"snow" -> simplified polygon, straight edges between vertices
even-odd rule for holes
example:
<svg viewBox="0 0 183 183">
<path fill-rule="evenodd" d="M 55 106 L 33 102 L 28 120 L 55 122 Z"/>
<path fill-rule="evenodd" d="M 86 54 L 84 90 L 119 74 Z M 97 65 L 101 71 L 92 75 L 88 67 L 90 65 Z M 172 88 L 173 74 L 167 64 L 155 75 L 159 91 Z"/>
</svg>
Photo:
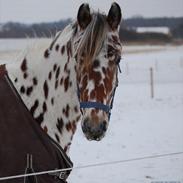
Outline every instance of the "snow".
<svg viewBox="0 0 183 183">
<path fill-rule="evenodd" d="M 14 38 L 16 39 L 0 39 L 0 49 L 1 53 L 3 51 L 15 51 L 25 49 L 26 47 L 27 46 L 34 43 L 37 39 L 28 39 L 30 38 L 24 39 L 18 39 Z"/>
<path fill-rule="evenodd" d="M 103 140 L 99 142 L 87 141 L 84 136 L 79 125 L 71 147 L 70 155 L 75 167 L 85 165 L 141 157 L 183 151 L 183 46 L 147 46 L 124 46 L 124 52 L 121 64 L 122 74 L 119 75 L 120 84 L 116 92 L 114 104 L 109 128 L 106 135 Z M 124 163 L 113 165 L 83 169 L 73 170 L 69 178 L 69 183 L 112 183 L 148 183 L 160 181 L 169 182 L 174 181 L 183 182 L 183 155 L 175 155 L 177 156 L 164 157 Z M 11 54 L 14 50 L 11 41 L 8 42 L 4 41 L 4 48 L 0 47 L 0 60 L 6 57 L 8 61 L 11 60 Z M 154 90 L 155 96 L 152 100 L 150 96 L 150 67 L 152 67 L 154 72 Z M 17 50 L 22 48 L 23 43 L 17 41 Z M 9 55 L 5 54 L 6 51 Z"/>
<path fill-rule="evenodd" d="M 36 38 L 16 39 L 17 38 L 13 39 L 0 39 L 0 59 L 1 61 L 5 60 L 5 62 L 14 60 L 20 56 L 18 55 L 20 55 L 29 48 L 36 46 L 37 46 L 38 42 L 39 44 L 40 39 Z M 49 40 L 48 38 L 41 38 L 41 40 L 45 41 L 45 42 Z"/>
</svg>

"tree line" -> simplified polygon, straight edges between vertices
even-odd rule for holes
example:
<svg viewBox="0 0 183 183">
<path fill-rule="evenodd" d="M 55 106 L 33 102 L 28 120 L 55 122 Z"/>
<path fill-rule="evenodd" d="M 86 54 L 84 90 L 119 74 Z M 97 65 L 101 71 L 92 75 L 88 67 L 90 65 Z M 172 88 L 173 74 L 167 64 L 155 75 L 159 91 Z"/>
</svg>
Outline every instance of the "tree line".
<svg viewBox="0 0 183 183">
<path fill-rule="evenodd" d="M 121 40 L 126 41 L 146 41 L 150 40 L 169 41 L 176 38 L 183 39 L 183 17 L 175 18 L 150 18 L 134 17 L 136 18 L 132 18 L 124 20 L 121 25 L 120 32 L 120 36 Z M 57 31 L 62 30 L 65 26 L 71 22 L 71 18 L 66 20 L 62 20 L 55 22 L 44 23 L 30 24 L 24 24 L 20 23 L 10 22 L 4 24 L 0 24 L 0 38 L 10 38 L 41 37 L 49 37 L 54 36 Z M 139 27 L 165 27 L 165 26 L 169 28 L 171 33 L 170 35 L 166 35 L 162 33 L 137 33 L 134 29 L 134 28 Z"/>
</svg>

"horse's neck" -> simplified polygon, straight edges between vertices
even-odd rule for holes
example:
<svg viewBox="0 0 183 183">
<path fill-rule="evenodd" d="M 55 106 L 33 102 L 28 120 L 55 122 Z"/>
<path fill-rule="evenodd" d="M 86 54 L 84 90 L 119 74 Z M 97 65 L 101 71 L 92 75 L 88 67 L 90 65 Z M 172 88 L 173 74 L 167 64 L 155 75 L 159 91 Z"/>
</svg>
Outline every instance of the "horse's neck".
<svg viewBox="0 0 183 183">
<path fill-rule="evenodd" d="M 53 46 L 51 51 L 47 52 L 45 47 L 41 51 L 31 52 L 24 57 L 21 61 L 14 64 L 8 64 L 7 67 L 8 74 L 10 78 L 25 104 L 30 111 L 33 116 L 42 128 L 55 140 L 68 152 L 68 147 L 70 146 L 73 135 L 76 129 L 77 122 L 79 121 L 80 116 L 79 105 L 77 95 L 76 76 L 75 65 L 75 61 L 72 57 L 70 46 L 70 41 L 66 39 L 62 42 L 58 40 Z"/>
</svg>

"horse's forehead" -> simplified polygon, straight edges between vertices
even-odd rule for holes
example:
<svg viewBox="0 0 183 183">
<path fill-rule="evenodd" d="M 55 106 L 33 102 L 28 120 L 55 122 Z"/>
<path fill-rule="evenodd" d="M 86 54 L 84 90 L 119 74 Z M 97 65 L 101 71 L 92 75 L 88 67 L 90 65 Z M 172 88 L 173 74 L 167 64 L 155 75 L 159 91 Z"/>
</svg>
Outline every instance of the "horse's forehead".
<svg viewBox="0 0 183 183">
<path fill-rule="evenodd" d="M 95 59 L 89 68 L 90 69 L 85 69 L 81 70 L 82 80 L 82 84 L 84 88 L 87 87 L 90 91 L 90 89 L 94 89 L 96 91 L 99 89 L 101 92 L 104 88 L 106 90 L 106 87 L 109 87 L 109 89 L 107 89 L 107 91 L 111 90 L 113 81 L 115 77 L 114 76 L 116 72 L 115 71 L 116 68 L 115 65 L 114 61 L 102 56 L 100 56 Z"/>
</svg>

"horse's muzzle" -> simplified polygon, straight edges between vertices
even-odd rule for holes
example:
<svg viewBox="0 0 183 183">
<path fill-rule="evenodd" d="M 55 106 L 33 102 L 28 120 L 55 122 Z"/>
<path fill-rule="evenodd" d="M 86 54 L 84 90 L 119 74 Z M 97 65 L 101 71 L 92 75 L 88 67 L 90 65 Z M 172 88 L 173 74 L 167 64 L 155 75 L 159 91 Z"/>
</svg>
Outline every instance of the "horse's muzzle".
<svg viewBox="0 0 183 183">
<path fill-rule="evenodd" d="M 105 120 L 97 124 L 97 125 L 88 118 L 87 118 L 83 120 L 82 127 L 83 132 L 88 140 L 93 140 L 100 141 L 105 135 L 107 128 L 107 122 Z"/>
</svg>

